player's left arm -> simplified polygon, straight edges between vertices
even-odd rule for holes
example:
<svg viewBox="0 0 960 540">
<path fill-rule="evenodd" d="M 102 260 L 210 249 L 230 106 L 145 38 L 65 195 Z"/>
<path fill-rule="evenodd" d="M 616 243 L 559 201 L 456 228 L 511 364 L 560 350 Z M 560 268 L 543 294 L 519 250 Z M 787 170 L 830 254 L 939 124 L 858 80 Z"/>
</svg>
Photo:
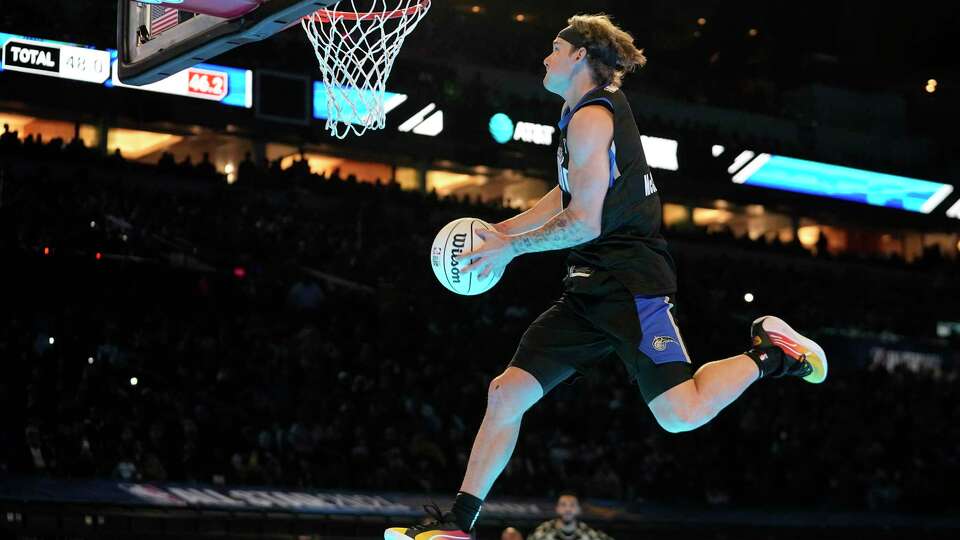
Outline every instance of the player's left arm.
<svg viewBox="0 0 960 540">
<path fill-rule="evenodd" d="M 516 256 L 527 253 L 564 249 L 585 243 L 600 236 L 603 201 L 609 186 L 610 166 L 608 153 L 613 137 L 613 116 L 609 110 L 600 106 L 589 106 L 576 111 L 567 129 L 568 167 L 568 178 L 571 200 L 567 207 L 555 215 L 538 228 L 521 234 L 507 236 L 495 231 L 486 230 L 476 232 L 485 241 L 479 249 L 461 255 L 461 260 L 470 260 L 470 264 L 461 269 L 461 273 L 481 270 L 480 276 L 484 277 L 491 272 L 501 270 Z"/>
<path fill-rule="evenodd" d="M 567 207 L 538 229 L 510 237 L 511 244 L 515 255 L 568 248 L 593 240 L 600 235 L 603 202 L 609 186 L 610 166 L 608 153 L 613 137 L 613 116 L 609 110 L 601 106 L 588 106 L 576 112 L 571 120 L 567 131 L 569 158 L 568 178 L 571 200 Z"/>
</svg>

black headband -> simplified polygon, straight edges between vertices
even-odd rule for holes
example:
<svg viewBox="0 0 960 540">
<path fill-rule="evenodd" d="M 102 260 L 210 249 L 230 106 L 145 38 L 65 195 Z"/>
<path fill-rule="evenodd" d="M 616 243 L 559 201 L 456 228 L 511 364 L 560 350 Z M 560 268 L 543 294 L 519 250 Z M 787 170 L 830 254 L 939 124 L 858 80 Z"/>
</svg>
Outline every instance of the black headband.
<svg viewBox="0 0 960 540">
<path fill-rule="evenodd" d="M 619 68 L 619 59 L 615 49 L 611 48 L 605 49 L 599 49 L 594 46 L 592 51 L 586 37 L 572 26 L 568 26 L 559 32 L 557 37 L 568 41 L 573 47 L 574 51 L 582 47 L 586 48 L 591 56 L 597 58 L 602 62 L 610 67 Z"/>
<path fill-rule="evenodd" d="M 565 40 L 572 44 L 574 50 L 578 49 L 581 47 L 585 47 L 587 41 L 584 35 L 571 26 L 568 26 L 558 33 L 557 37 Z"/>
</svg>

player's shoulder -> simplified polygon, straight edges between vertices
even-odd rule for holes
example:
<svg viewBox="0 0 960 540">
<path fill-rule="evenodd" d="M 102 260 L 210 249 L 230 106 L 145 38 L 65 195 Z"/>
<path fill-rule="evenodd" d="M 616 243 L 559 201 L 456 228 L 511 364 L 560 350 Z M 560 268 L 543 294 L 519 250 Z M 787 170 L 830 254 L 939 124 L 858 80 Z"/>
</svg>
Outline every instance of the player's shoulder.
<svg viewBox="0 0 960 540">
<path fill-rule="evenodd" d="M 600 102 L 595 104 L 588 104 L 577 109 L 570 119 L 569 131 L 580 132 L 586 131 L 592 134 L 598 130 L 605 131 L 612 130 L 614 122 L 614 112 L 608 104 Z"/>
</svg>

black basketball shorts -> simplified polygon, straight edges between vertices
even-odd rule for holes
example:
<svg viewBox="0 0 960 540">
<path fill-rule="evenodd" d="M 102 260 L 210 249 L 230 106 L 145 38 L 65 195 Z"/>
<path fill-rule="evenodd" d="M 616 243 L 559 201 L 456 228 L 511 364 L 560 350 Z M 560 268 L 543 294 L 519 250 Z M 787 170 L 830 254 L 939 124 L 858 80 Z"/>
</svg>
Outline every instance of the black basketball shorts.
<svg viewBox="0 0 960 540">
<path fill-rule="evenodd" d="M 621 360 L 631 380 L 637 382 L 646 403 L 673 387 L 693 377 L 692 365 L 674 318 L 673 296 L 634 296 L 612 274 L 581 267 L 570 267 L 564 281 L 564 294 L 533 322 L 524 334 L 510 365 L 527 371 L 539 381 L 545 394 L 575 373 L 585 374 L 604 365 L 615 356 Z"/>
</svg>

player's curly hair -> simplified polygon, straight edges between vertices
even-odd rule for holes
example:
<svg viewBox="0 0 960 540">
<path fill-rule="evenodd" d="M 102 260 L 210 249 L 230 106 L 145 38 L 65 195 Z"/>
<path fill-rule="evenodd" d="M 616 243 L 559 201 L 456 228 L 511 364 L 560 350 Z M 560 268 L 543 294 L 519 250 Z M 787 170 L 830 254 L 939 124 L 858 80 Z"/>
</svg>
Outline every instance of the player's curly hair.
<svg viewBox="0 0 960 540">
<path fill-rule="evenodd" d="M 584 46 L 587 51 L 588 63 L 598 84 L 620 86 L 624 75 L 644 66 L 647 61 L 642 49 L 636 48 L 632 35 L 618 27 L 605 13 L 576 15 L 568 19 L 567 23 L 584 36 L 586 42 Z"/>
</svg>

